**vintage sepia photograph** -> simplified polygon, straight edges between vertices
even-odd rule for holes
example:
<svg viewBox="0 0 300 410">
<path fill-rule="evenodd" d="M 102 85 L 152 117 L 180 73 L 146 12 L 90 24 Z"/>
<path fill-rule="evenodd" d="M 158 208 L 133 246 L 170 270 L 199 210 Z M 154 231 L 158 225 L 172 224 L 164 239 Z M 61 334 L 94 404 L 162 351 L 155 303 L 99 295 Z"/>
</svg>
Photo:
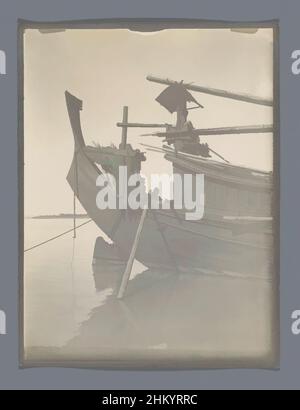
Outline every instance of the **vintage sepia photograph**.
<svg viewBox="0 0 300 410">
<path fill-rule="evenodd" d="M 200 368 L 278 368 L 279 358 L 278 290 L 279 276 L 278 245 L 278 140 L 277 27 L 275 23 L 249 24 L 190 21 L 132 21 L 55 24 L 22 23 L 19 30 L 20 122 L 19 144 L 20 164 L 20 274 L 21 366 L 64 366 L 106 368 L 177 369 Z"/>
</svg>

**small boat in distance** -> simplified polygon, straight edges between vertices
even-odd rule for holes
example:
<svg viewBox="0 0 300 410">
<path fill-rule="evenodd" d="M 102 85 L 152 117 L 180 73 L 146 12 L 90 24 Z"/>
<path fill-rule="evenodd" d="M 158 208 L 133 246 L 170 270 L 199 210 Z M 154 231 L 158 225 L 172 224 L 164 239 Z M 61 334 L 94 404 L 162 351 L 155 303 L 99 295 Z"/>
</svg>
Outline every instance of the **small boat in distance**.
<svg viewBox="0 0 300 410">
<path fill-rule="evenodd" d="M 145 154 L 127 143 L 127 130 L 132 127 L 164 129 L 150 134 L 162 138 L 165 144 L 160 148 L 144 144 L 146 149 L 164 153 L 166 160 L 173 164 L 173 173 L 181 175 L 191 174 L 196 182 L 196 174 L 204 174 L 205 211 L 202 220 L 190 221 L 185 219 L 185 210 L 169 209 L 148 210 L 136 252 L 136 259 L 151 269 L 170 269 L 176 272 L 184 272 L 236 276 L 248 278 L 270 278 L 273 270 L 273 173 L 230 164 L 222 155 L 212 150 L 207 143 L 201 143 L 200 136 L 211 135 L 262 133 L 273 132 L 273 125 L 196 129 L 188 119 L 188 111 L 192 109 L 203 108 L 188 90 L 205 92 L 227 98 L 239 99 L 244 102 L 270 106 L 272 102 L 255 97 L 242 95 L 147 76 L 148 80 L 167 85 L 166 89 L 155 99 L 171 113 L 176 112 L 177 116 L 176 124 L 146 124 L 128 122 L 128 107 L 123 108 L 123 120 L 116 125 L 122 128 L 122 138 L 119 146 L 86 146 L 81 128 L 80 115 L 82 108 L 82 101 L 66 91 L 66 103 L 74 138 L 74 155 L 67 179 L 74 193 L 87 213 L 114 244 L 114 259 L 117 252 L 121 264 L 128 259 L 141 218 L 142 210 L 120 209 L 97 209 L 96 198 L 99 189 L 95 182 L 101 173 L 109 173 L 118 178 L 119 167 L 126 165 L 128 170 L 128 176 L 140 172 L 142 162 L 146 160 Z M 96 248 L 95 255 L 104 254 Z M 212 155 L 221 159 L 213 160 Z M 97 255 L 93 261 L 97 264 Z"/>
</svg>

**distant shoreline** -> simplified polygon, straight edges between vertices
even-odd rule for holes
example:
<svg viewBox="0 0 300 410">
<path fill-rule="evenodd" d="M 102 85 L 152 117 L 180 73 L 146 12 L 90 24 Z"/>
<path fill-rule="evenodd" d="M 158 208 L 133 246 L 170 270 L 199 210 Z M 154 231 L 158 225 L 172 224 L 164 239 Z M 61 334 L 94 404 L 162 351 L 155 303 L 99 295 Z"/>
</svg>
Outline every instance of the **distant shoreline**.
<svg viewBox="0 0 300 410">
<path fill-rule="evenodd" d="M 26 218 L 33 219 L 73 219 L 74 217 L 74 215 L 73 214 L 61 213 L 63 214 L 51 215 L 40 215 L 28 217 Z M 88 215 L 86 214 L 75 214 L 76 219 L 84 219 L 88 218 Z"/>
</svg>

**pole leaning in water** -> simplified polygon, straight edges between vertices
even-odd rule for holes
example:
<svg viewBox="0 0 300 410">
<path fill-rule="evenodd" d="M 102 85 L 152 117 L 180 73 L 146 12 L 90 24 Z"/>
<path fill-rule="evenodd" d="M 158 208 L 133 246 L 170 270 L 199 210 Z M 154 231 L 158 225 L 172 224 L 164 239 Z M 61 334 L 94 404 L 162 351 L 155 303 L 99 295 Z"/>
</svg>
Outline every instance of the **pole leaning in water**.
<svg viewBox="0 0 300 410">
<path fill-rule="evenodd" d="M 130 278 L 131 273 L 135 256 L 139 243 L 142 231 L 147 213 L 147 208 L 144 208 L 142 212 L 142 213 L 136 234 L 131 251 L 129 258 L 127 262 L 126 268 L 124 272 L 119 290 L 117 296 L 118 299 L 122 299 L 126 290 L 128 282 Z"/>
</svg>

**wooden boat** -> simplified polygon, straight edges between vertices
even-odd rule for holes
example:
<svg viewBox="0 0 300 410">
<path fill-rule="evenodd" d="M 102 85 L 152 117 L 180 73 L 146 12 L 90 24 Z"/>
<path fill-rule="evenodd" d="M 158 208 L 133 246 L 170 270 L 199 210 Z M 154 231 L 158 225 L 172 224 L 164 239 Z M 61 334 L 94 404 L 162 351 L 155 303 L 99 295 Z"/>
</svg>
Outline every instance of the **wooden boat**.
<svg viewBox="0 0 300 410">
<path fill-rule="evenodd" d="M 272 210 L 273 174 L 210 159 L 210 147 L 199 142 L 199 135 L 205 134 L 205 130 L 194 129 L 186 120 L 186 103 L 189 99 L 190 93 L 186 94 L 181 106 L 177 105 L 177 123 L 174 127 L 167 124 L 144 124 L 128 123 L 128 111 L 124 109 L 123 121 L 117 125 L 122 127 L 122 141 L 119 147 L 100 147 L 86 146 L 83 136 L 80 121 L 81 101 L 66 91 L 66 102 L 75 143 L 74 155 L 67 179 L 74 193 L 88 214 L 98 226 L 113 242 L 116 248 L 121 262 L 127 262 L 143 210 L 97 209 L 96 198 L 99 189 L 96 185 L 96 180 L 99 174 L 106 172 L 116 173 L 120 165 L 128 165 L 129 174 L 139 172 L 141 168 L 141 164 L 146 158 L 140 150 L 134 150 L 127 142 L 127 129 L 133 126 L 165 127 L 166 131 L 153 134 L 164 138 L 168 145 L 160 149 L 165 153 L 165 158 L 173 164 L 174 173 L 195 175 L 200 173 L 205 175 L 205 212 L 202 220 L 190 221 L 185 219 L 185 210 L 149 210 L 146 217 L 136 253 L 136 258 L 149 268 L 169 269 L 175 272 L 183 272 L 235 276 L 249 278 L 267 278 L 271 276 L 273 264 L 273 225 Z M 206 132 L 218 133 L 271 132 L 272 126 L 252 126 L 227 129 L 214 129 Z M 186 90 L 188 86 L 177 82 L 180 86 Z M 167 99 L 159 99 L 165 107 Z M 164 82 L 171 87 L 170 83 Z"/>
</svg>

